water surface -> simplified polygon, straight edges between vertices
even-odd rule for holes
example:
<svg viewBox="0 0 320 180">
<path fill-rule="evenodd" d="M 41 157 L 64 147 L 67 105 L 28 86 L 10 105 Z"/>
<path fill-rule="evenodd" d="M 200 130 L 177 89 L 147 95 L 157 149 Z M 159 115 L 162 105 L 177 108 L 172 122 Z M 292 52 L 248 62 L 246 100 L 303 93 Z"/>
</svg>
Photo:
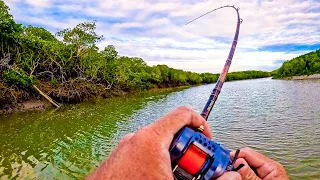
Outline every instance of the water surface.
<svg viewBox="0 0 320 180">
<path fill-rule="evenodd" d="M 104 160 L 122 136 L 152 122 L 178 106 L 186 105 L 191 107 L 198 112 L 202 110 L 213 85 L 205 85 L 174 92 L 151 93 L 123 98 L 116 98 L 104 100 L 94 103 L 87 103 L 67 106 L 61 110 L 22 113 L 4 116 L 0 117 L 0 179 L 80 179 L 84 177 Z M 248 146 L 252 147 L 278 161 L 284 165 L 292 179 L 320 179 L 320 80 L 291 81 L 264 79 L 237 81 L 225 83 L 224 87 L 211 115 L 209 122 L 215 139 L 231 149 Z"/>
</svg>

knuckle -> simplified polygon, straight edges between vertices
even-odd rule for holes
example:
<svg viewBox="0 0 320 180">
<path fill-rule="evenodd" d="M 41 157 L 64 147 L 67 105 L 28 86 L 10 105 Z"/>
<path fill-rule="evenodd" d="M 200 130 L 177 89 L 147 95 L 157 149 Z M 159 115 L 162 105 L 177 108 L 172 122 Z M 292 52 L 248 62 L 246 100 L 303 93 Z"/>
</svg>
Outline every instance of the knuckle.
<svg viewBox="0 0 320 180">
<path fill-rule="evenodd" d="M 121 138 L 120 143 L 124 143 L 130 140 L 131 138 L 134 134 L 135 133 L 130 133 L 128 134 L 127 134 Z"/>
<path fill-rule="evenodd" d="M 246 152 L 248 153 L 253 151 L 253 149 L 249 147 L 245 147 L 241 149 L 241 151 Z"/>
<path fill-rule="evenodd" d="M 158 135 L 160 132 L 156 129 L 151 126 L 146 126 L 146 127 L 139 129 L 135 135 L 133 139 L 132 137 L 132 143 L 135 144 L 140 144 L 140 147 L 143 147 L 147 149 L 152 149 L 153 153 L 155 151 L 154 146 L 155 142 L 159 142 L 159 138 Z"/>
<path fill-rule="evenodd" d="M 284 170 L 285 169 L 283 165 L 278 162 L 280 168 Z"/>
<path fill-rule="evenodd" d="M 242 158 L 238 158 L 235 163 L 235 165 L 240 166 L 238 165 L 242 164 L 246 165 L 247 164 L 245 160 Z"/>
<path fill-rule="evenodd" d="M 135 135 L 138 137 L 141 136 L 145 136 L 143 135 L 148 134 L 148 128 L 146 127 L 142 127 L 144 128 L 140 128 L 139 131 L 138 129 Z"/>
<path fill-rule="evenodd" d="M 163 127 L 159 127 L 152 126 L 148 127 L 148 133 L 149 135 L 153 135 L 159 137 L 157 136 L 162 136 L 162 135 L 161 131 L 162 133 L 161 128 Z"/>
<path fill-rule="evenodd" d="M 277 166 L 276 171 L 279 173 L 283 173 L 284 172 L 285 174 L 285 169 L 283 165 L 278 162 L 277 161 Z"/>
<path fill-rule="evenodd" d="M 147 126 L 145 127 L 144 127 L 138 130 L 135 136 L 135 139 L 138 139 L 139 141 L 143 141 L 147 142 L 156 140 L 160 135 L 161 137 L 161 131 L 157 128 L 153 126 Z"/>
<path fill-rule="evenodd" d="M 185 106 L 181 106 L 177 108 L 177 110 L 186 111 L 191 111 L 193 110 L 189 107 Z"/>
<path fill-rule="evenodd" d="M 275 178 L 280 179 L 288 179 L 284 177 L 286 177 L 286 172 L 284 170 L 276 169 L 274 175 Z"/>
<path fill-rule="evenodd" d="M 278 167 L 280 170 L 284 169 L 284 166 L 277 162 Z"/>
<path fill-rule="evenodd" d="M 251 171 L 247 174 L 246 173 L 245 179 L 252 180 L 256 180 L 257 178 L 255 174 Z"/>
<path fill-rule="evenodd" d="M 237 175 L 233 178 L 236 180 L 242 180 L 242 179 L 241 175 L 237 173 Z"/>
</svg>

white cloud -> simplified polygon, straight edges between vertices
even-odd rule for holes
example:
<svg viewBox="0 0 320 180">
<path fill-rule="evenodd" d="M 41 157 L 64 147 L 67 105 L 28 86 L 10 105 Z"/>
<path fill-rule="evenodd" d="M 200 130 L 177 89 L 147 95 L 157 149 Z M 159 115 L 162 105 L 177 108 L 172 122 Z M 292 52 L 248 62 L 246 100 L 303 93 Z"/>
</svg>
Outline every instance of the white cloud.
<svg viewBox="0 0 320 180">
<path fill-rule="evenodd" d="M 80 0 L 29 0 L 25 1 L 19 0 L 4 0 L 12 9 L 12 13 L 17 21 L 27 24 L 41 25 L 53 30 L 72 27 L 81 22 L 97 19 L 98 33 L 103 34 L 106 40 L 100 43 L 100 48 L 112 43 L 122 55 L 143 57 L 147 63 L 151 65 L 164 63 L 172 67 L 201 72 L 205 71 L 220 72 L 230 48 L 236 25 L 236 12 L 230 8 L 217 11 L 189 25 L 183 26 L 186 22 L 212 9 L 228 4 L 241 7 L 240 14 L 244 21 L 241 27 L 239 40 L 231 70 L 235 71 L 249 69 L 264 69 L 269 70 L 277 67 L 276 61 L 290 59 L 302 53 L 297 51 L 289 52 L 279 52 L 265 51 L 264 47 L 269 46 L 291 44 L 302 44 L 307 45 L 320 44 L 320 2 L 316 0 L 275 0 L 271 1 L 251 0 L 232 0 L 227 3 L 223 0 L 207 1 L 200 1 L 168 0 L 164 1 L 144 0 L 119 0 L 115 1 L 95 0 L 90 1 Z M 23 2 L 31 7 L 23 7 L 19 5 Z M 52 14 L 53 10 L 57 14 Z"/>
<path fill-rule="evenodd" d="M 31 5 L 39 8 L 48 7 L 50 4 L 50 0 L 26 0 L 27 3 Z"/>
</svg>

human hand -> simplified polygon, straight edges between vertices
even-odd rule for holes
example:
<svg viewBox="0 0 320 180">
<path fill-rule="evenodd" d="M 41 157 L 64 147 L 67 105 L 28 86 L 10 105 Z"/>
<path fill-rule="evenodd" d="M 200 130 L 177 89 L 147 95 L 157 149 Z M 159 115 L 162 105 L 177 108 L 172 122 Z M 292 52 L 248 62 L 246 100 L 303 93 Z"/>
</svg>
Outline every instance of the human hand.
<svg viewBox="0 0 320 180">
<path fill-rule="evenodd" d="M 139 130 L 134 134 L 128 134 L 122 139 L 116 148 L 110 155 L 105 162 L 103 162 L 97 170 L 90 175 L 87 179 L 119 179 L 123 180 L 128 179 L 174 179 L 172 171 L 169 150 L 169 148 L 175 134 L 183 127 L 187 125 L 193 127 L 198 127 L 203 124 L 204 128 L 204 135 L 211 139 L 212 137 L 209 126 L 202 117 L 189 108 L 185 107 L 180 107 L 166 115 L 159 120 Z M 219 180 L 241 179 L 241 175 L 236 172 L 228 172 L 221 176 Z"/>
<path fill-rule="evenodd" d="M 241 175 L 243 180 L 261 180 L 259 179 L 267 180 L 271 180 L 275 179 L 280 180 L 287 180 L 289 179 L 283 166 L 279 163 L 257 152 L 250 148 L 242 148 L 244 149 L 240 149 L 240 152 L 238 158 L 235 163 L 235 167 L 237 167 L 241 164 L 245 165 L 238 171 Z M 252 168 L 256 170 L 257 174 L 254 172 Z M 230 154 L 232 155 L 230 156 L 234 156 L 234 152 Z"/>
</svg>

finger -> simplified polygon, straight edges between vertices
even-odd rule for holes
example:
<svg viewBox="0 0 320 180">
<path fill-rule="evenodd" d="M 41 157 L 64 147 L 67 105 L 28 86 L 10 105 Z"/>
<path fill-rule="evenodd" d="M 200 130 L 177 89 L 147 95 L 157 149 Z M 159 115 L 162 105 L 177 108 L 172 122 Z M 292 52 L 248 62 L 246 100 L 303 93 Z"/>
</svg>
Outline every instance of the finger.
<svg viewBox="0 0 320 180">
<path fill-rule="evenodd" d="M 274 165 L 273 167 L 274 161 L 265 156 L 264 155 L 257 152 L 250 148 L 247 147 L 245 148 L 240 149 L 240 152 L 238 158 L 243 158 L 251 167 L 256 169 L 260 178 L 264 178 L 266 176 L 274 170 Z M 232 158 L 234 156 L 234 152 L 232 152 L 231 154 Z"/>
<path fill-rule="evenodd" d="M 240 154 L 239 152 L 238 158 L 242 158 L 251 166 L 257 169 L 263 166 L 268 160 L 269 159 L 265 156 L 257 152 L 250 148 L 246 148 L 248 147 L 240 149 Z M 234 157 L 235 152 L 233 152 L 232 151 L 231 156 Z"/>
<path fill-rule="evenodd" d="M 289 180 L 289 178 L 283 166 L 280 164 L 276 162 L 274 163 L 276 163 L 278 167 L 274 167 L 276 168 L 270 173 L 266 175 L 263 179 L 266 180 L 280 179 L 283 180 Z"/>
<path fill-rule="evenodd" d="M 203 134 L 210 138 L 211 140 L 212 136 L 211 133 L 210 128 L 204 118 L 202 117 L 198 114 L 194 112 L 191 108 L 185 107 L 180 107 L 166 115 L 159 120 L 148 126 L 151 128 L 157 133 L 161 136 L 165 138 L 171 143 L 172 140 L 174 135 L 175 134 L 182 128 L 187 125 L 193 127 L 198 127 L 202 124 L 204 126 L 204 130 Z"/>
<path fill-rule="evenodd" d="M 245 165 L 238 171 L 240 174 L 243 180 L 261 180 L 250 167 L 246 161 L 242 158 L 238 158 L 240 159 L 237 159 L 235 163 L 235 167 L 237 167 L 241 164 Z"/>
<path fill-rule="evenodd" d="M 120 144 L 126 143 L 127 142 L 133 137 L 135 133 L 128 133 L 130 134 L 125 134 L 127 135 L 123 136 L 119 143 Z"/>
<path fill-rule="evenodd" d="M 236 172 L 227 172 L 225 173 L 216 180 L 240 180 L 242 179 L 240 174 Z"/>
<path fill-rule="evenodd" d="M 198 127 L 201 125 L 205 126 L 204 127 L 204 132 L 203 132 L 207 137 L 212 138 L 210 128 L 203 117 L 196 113 L 190 108 L 186 107 L 180 107 L 169 113 L 153 124 L 150 126 L 156 127 L 156 128 L 161 134 L 168 135 L 173 135 L 177 133 L 181 128 L 187 125 L 191 126 L 192 127 Z"/>
</svg>

